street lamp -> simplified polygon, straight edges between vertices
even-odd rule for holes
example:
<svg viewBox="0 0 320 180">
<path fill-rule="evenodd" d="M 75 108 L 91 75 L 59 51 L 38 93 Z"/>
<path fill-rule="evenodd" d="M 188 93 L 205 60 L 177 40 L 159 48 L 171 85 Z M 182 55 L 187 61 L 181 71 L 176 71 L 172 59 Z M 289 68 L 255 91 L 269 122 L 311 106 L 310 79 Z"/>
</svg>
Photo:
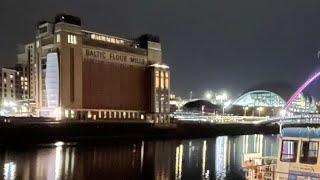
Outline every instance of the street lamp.
<svg viewBox="0 0 320 180">
<path fill-rule="evenodd" d="M 207 100 L 211 100 L 212 98 L 212 93 L 209 91 L 205 93 L 205 97 Z"/>
<path fill-rule="evenodd" d="M 247 107 L 242 108 L 244 109 L 244 116 L 246 116 L 247 110 L 250 108 L 246 106 Z"/>
<path fill-rule="evenodd" d="M 228 101 L 224 103 L 223 106 L 223 116 L 225 113 L 225 108 L 227 108 L 231 103 L 231 101 Z"/>
<path fill-rule="evenodd" d="M 263 107 L 259 107 L 257 108 L 259 116 L 260 118 L 261 112 L 262 110 L 263 112 Z"/>
</svg>

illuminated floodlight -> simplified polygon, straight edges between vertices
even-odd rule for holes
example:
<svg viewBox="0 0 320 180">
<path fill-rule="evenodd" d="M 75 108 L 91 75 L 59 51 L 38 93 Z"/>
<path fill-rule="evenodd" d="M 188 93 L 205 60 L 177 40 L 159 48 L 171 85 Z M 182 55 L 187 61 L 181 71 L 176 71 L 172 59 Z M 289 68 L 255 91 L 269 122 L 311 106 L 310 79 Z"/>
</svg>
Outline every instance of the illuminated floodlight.
<svg viewBox="0 0 320 180">
<path fill-rule="evenodd" d="M 212 93 L 209 91 L 205 93 L 205 98 L 209 100 L 212 99 Z"/>
<path fill-rule="evenodd" d="M 222 100 L 227 100 L 228 97 L 226 92 L 223 92 L 222 96 L 221 97 Z"/>
<path fill-rule="evenodd" d="M 57 120 L 61 120 L 62 118 L 62 108 L 60 107 L 56 108 L 53 110 L 53 117 Z"/>
<path fill-rule="evenodd" d="M 8 101 L 10 102 L 8 103 L 9 107 L 16 107 L 16 103 L 12 101 Z"/>
<path fill-rule="evenodd" d="M 258 107 L 257 109 L 260 117 L 261 114 L 261 111 L 265 110 L 262 108 L 264 107 Z"/>
<path fill-rule="evenodd" d="M 257 109 L 258 111 L 262 111 L 263 109 L 263 107 L 258 107 Z"/>
<path fill-rule="evenodd" d="M 64 142 L 60 141 L 58 141 L 53 144 L 58 147 L 65 145 L 64 144 Z"/>
</svg>

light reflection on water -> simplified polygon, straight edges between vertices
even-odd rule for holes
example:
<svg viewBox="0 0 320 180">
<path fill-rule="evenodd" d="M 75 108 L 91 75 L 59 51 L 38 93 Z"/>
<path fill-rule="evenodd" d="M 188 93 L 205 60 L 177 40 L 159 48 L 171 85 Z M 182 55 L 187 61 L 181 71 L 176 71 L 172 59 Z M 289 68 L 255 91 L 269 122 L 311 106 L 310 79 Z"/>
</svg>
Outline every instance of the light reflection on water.
<svg viewBox="0 0 320 180">
<path fill-rule="evenodd" d="M 17 179 L 27 180 L 35 179 L 39 180 L 52 179 L 76 179 L 80 180 L 89 179 L 154 179 L 158 180 L 181 179 L 243 179 L 243 175 L 242 164 L 243 160 L 254 157 L 271 156 L 277 156 L 278 142 L 277 135 L 245 135 L 243 136 L 222 136 L 215 138 L 187 140 L 171 140 L 155 141 L 104 143 L 80 143 L 71 145 L 60 142 L 47 146 L 40 146 L 8 148 L 2 147 L 0 153 L 0 160 L 2 172 L 2 178 L 6 180 Z"/>
</svg>

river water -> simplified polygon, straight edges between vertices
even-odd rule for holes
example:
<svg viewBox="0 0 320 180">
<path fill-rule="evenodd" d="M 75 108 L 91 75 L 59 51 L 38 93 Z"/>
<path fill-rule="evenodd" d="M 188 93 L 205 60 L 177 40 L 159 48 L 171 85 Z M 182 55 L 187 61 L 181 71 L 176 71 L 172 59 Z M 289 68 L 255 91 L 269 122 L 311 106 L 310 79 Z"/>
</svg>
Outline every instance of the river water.
<svg viewBox="0 0 320 180">
<path fill-rule="evenodd" d="M 11 147 L 1 146 L 0 159 L 0 167 L 2 178 L 6 180 L 17 179 L 29 180 L 30 179 L 43 180 L 47 179 L 82 180 L 108 179 L 112 180 L 121 179 L 146 179 L 150 180 L 155 179 L 159 180 L 180 179 L 190 180 L 205 179 L 243 179 L 244 175 L 242 165 L 243 158 L 248 155 L 257 157 L 266 156 L 277 156 L 278 146 L 278 135 L 243 135 L 241 136 L 220 136 L 215 138 L 201 139 L 173 140 L 154 140 L 130 142 L 126 141 L 90 142 L 79 142 L 75 143 L 59 142 L 48 144 L 42 144 L 22 145 Z"/>
</svg>

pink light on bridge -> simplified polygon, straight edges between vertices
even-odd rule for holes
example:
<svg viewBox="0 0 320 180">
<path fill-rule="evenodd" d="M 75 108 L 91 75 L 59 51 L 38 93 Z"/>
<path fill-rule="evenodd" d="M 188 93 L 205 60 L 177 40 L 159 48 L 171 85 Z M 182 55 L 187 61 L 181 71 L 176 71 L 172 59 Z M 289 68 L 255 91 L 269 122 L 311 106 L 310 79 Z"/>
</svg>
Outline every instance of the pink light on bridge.
<svg viewBox="0 0 320 180">
<path fill-rule="evenodd" d="M 301 92 L 311 83 L 319 76 L 320 76 L 320 71 L 318 71 L 318 72 L 304 82 L 296 91 L 290 98 L 286 103 L 284 107 L 285 110 L 287 110 L 292 103 Z"/>
</svg>

